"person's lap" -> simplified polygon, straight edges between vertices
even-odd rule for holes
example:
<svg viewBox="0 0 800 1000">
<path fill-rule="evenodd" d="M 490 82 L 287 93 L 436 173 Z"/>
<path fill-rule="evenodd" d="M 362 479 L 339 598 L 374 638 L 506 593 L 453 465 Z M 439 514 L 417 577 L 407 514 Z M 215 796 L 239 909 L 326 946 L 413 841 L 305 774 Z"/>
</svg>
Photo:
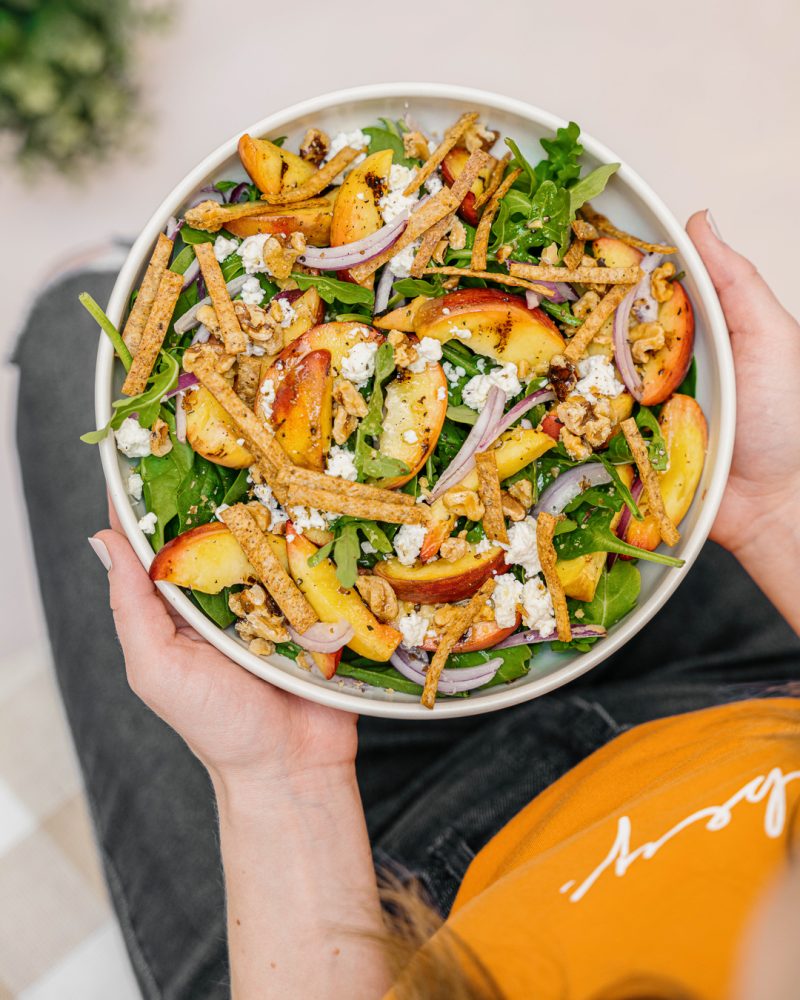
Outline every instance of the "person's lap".
<svg viewBox="0 0 800 1000">
<path fill-rule="evenodd" d="M 142 988 L 147 997 L 227 996 L 223 890 L 212 792 L 203 768 L 174 733 L 136 699 L 128 687 L 108 605 L 105 578 L 85 539 L 107 523 L 105 491 L 97 453 L 77 439 L 91 424 L 96 327 L 76 302 L 84 287 L 104 302 L 113 280 L 111 275 L 88 274 L 67 280 L 45 294 L 35 307 L 15 355 L 21 371 L 18 434 L 24 489 L 56 671 L 84 775 L 111 892 Z M 709 545 L 669 605 L 622 651 L 578 685 L 499 714 L 449 722 L 399 723 L 361 719 L 358 773 L 376 858 L 421 876 L 437 905 L 446 911 L 472 854 L 529 800 L 578 761 L 630 724 L 724 700 L 722 685 L 734 680 L 744 683 L 800 676 L 797 641 L 769 604 L 728 555 Z"/>
</svg>

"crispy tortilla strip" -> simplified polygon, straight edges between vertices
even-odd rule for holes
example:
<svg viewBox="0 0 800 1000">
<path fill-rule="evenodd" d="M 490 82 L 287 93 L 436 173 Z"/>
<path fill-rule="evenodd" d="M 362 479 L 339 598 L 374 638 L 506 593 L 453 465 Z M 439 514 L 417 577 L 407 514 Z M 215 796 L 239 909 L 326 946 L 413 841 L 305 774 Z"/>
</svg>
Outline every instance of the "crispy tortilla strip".
<svg viewBox="0 0 800 1000">
<path fill-rule="evenodd" d="M 495 162 L 485 188 L 479 197 L 477 197 L 473 207 L 477 211 L 485 205 L 493 195 L 502 182 L 505 171 L 511 159 L 511 152 L 509 151 L 500 159 Z"/>
<path fill-rule="evenodd" d="M 470 264 L 472 270 L 485 270 L 487 265 L 487 256 L 492 224 L 501 202 L 521 173 L 521 169 L 517 168 L 510 173 L 502 182 L 492 196 L 482 214 L 476 231 Z"/>
<path fill-rule="evenodd" d="M 217 202 L 209 200 L 203 202 L 185 212 L 185 222 L 194 228 L 209 232 L 216 232 L 229 222 L 253 216 L 279 215 L 286 214 L 286 209 L 266 204 L 261 200 L 232 205 L 221 205 Z M 327 198 L 315 198 L 292 206 L 292 211 L 327 207 L 331 204 Z"/>
<path fill-rule="evenodd" d="M 219 263 L 216 258 L 212 244 L 208 243 L 195 244 L 195 253 L 209 294 L 220 325 L 224 348 L 227 354 L 239 354 L 246 351 L 248 341 L 240 325 Z"/>
<path fill-rule="evenodd" d="M 636 248 L 647 252 L 667 254 L 677 253 L 677 247 L 670 245 L 644 241 L 614 226 L 607 217 L 595 211 L 587 202 L 579 211 L 582 218 L 591 224 L 598 230 L 616 238 L 625 243 Z"/>
<path fill-rule="evenodd" d="M 579 266 L 583 258 L 585 251 L 585 240 L 578 238 L 573 240 L 563 257 L 563 261 L 565 268 L 572 270 Z"/>
<path fill-rule="evenodd" d="M 420 168 L 404 190 L 403 195 L 407 197 L 415 193 L 434 172 L 444 159 L 448 152 L 455 147 L 459 140 L 478 119 L 478 112 L 469 112 L 461 115 L 454 125 L 447 130 L 442 141 Z"/>
<path fill-rule="evenodd" d="M 253 455 L 257 466 L 280 503 L 286 504 L 286 487 L 291 466 L 291 462 L 275 438 L 273 433 L 238 396 L 224 377 L 216 370 L 214 349 L 206 344 L 187 349 L 183 359 L 184 370 L 193 373 L 232 418 Z"/>
<path fill-rule="evenodd" d="M 329 161 L 307 180 L 296 187 L 282 193 L 262 195 L 262 199 L 273 205 L 294 205 L 315 197 L 325 190 L 340 173 L 361 154 L 362 150 L 346 146 Z"/>
<path fill-rule="evenodd" d="M 571 227 L 573 233 L 578 240 L 591 241 L 598 238 L 600 234 L 597 228 L 589 222 L 583 219 L 578 218 L 573 221 Z"/>
<path fill-rule="evenodd" d="M 183 287 L 183 276 L 169 270 L 165 270 L 158 285 L 158 289 L 136 352 L 122 388 L 122 393 L 128 396 L 136 396 L 144 391 L 169 327 L 176 303 Z"/>
<path fill-rule="evenodd" d="M 479 278 L 493 281 L 500 284 L 515 287 L 519 287 L 532 290 L 547 298 L 553 297 L 555 293 L 552 288 L 518 277 L 485 271 L 474 271 L 468 268 L 463 268 L 452 266 L 435 266 L 427 269 L 425 273 L 437 273 L 455 276 L 461 278 Z"/>
<path fill-rule="evenodd" d="M 475 453 L 475 459 L 478 477 L 478 494 L 484 506 L 483 526 L 487 539 L 507 544 L 509 540 L 503 510 L 501 488 L 495 451 L 483 451 Z"/>
<path fill-rule="evenodd" d="M 445 187 L 423 204 L 419 205 L 411 215 L 405 228 L 399 238 L 388 248 L 368 261 L 350 268 L 350 274 L 354 281 L 361 283 L 381 266 L 416 240 L 432 226 L 457 209 L 459 201 L 450 188 Z"/>
<path fill-rule="evenodd" d="M 423 236 L 412 265 L 411 277 L 420 277 L 440 243 L 450 232 L 456 218 L 456 212 L 454 211 L 430 228 Z M 490 158 L 481 150 L 475 150 L 464 165 L 464 169 L 455 180 L 450 190 L 458 201 L 459 206 L 471 189 L 480 172 L 487 166 Z"/>
<path fill-rule="evenodd" d="M 244 504 L 237 504 L 220 512 L 220 518 L 229 529 L 245 553 L 263 585 L 294 629 L 301 633 L 320 620 L 305 597 L 276 557 L 264 534 L 259 528 L 253 516 Z"/>
<path fill-rule="evenodd" d="M 556 568 L 557 558 L 553 543 L 553 539 L 556 525 L 562 519 L 563 515 L 554 516 L 548 513 L 538 514 L 536 529 L 537 551 L 542 570 L 554 609 L 558 639 L 563 642 L 571 642 L 572 634 L 565 592 Z"/>
<path fill-rule="evenodd" d="M 434 708 L 440 675 L 453 648 L 461 637 L 479 616 L 491 598 L 495 585 L 494 579 L 488 579 L 473 596 L 468 604 L 462 608 L 456 608 L 457 612 L 443 633 L 434 656 L 427 670 L 421 704 L 429 709 Z"/>
<path fill-rule="evenodd" d="M 533 280 L 578 282 L 586 284 L 610 284 L 614 285 L 639 283 L 643 276 L 643 272 L 639 266 L 623 268 L 591 267 L 579 267 L 572 269 L 546 265 L 530 265 L 512 261 L 509 265 L 510 273 L 516 276 Z"/>
<path fill-rule="evenodd" d="M 629 286 L 623 285 L 615 285 L 600 301 L 573 335 L 564 351 L 564 355 L 574 366 L 583 357 L 589 345 L 606 321 L 615 311 L 629 291 Z"/>
<path fill-rule="evenodd" d="M 137 353 L 147 321 L 158 291 L 161 280 L 168 266 L 174 243 L 163 234 L 160 233 L 140 286 L 139 291 L 122 333 L 123 340 L 132 355 Z"/>
<path fill-rule="evenodd" d="M 406 333 L 413 333 L 415 329 L 415 316 L 422 304 L 428 300 L 428 296 L 417 296 L 407 304 L 372 320 L 372 325 L 378 329 L 395 330 Z"/>
<path fill-rule="evenodd" d="M 635 461 L 643 487 L 643 491 L 649 510 L 657 519 L 662 540 L 668 545 L 673 546 L 680 540 L 680 534 L 665 509 L 658 476 L 651 464 L 646 446 L 634 418 L 631 417 L 622 421 L 620 425 Z"/>
<path fill-rule="evenodd" d="M 355 517 L 398 524 L 428 524 L 428 511 L 421 505 L 414 507 L 406 507 L 342 492 L 314 487 L 293 485 L 289 487 L 287 505 L 292 506 L 312 507 L 330 513 L 344 514 Z"/>
<path fill-rule="evenodd" d="M 293 486 L 315 488 L 331 492 L 347 493 L 352 496 L 358 496 L 364 499 L 407 508 L 418 506 L 412 496 L 402 492 L 390 490 L 363 483 L 359 483 L 322 473 L 312 469 L 308 469 L 297 466 L 292 469 L 291 481 Z"/>
</svg>

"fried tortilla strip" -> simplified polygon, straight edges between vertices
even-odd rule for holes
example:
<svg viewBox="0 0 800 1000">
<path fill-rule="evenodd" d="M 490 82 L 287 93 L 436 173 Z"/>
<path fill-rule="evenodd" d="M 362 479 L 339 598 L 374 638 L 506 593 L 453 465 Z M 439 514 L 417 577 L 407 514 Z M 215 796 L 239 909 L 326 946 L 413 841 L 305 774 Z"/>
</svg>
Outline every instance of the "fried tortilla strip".
<svg viewBox="0 0 800 1000">
<path fill-rule="evenodd" d="M 458 142 L 467 131 L 478 119 L 478 112 L 463 113 L 455 124 L 446 131 L 442 141 L 420 168 L 404 190 L 403 195 L 407 197 L 415 193 L 434 172 L 442 162 L 447 154 Z"/>
<path fill-rule="evenodd" d="M 183 359 L 184 370 L 193 373 L 232 418 L 253 455 L 257 466 L 280 503 L 286 504 L 286 488 L 291 467 L 291 462 L 275 438 L 273 433 L 238 396 L 224 377 L 216 369 L 214 348 L 205 345 L 187 349 Z"/>
<path fill-rule="evenodd" d="M 280 215 L 286 213 L 285 209 L 269 205 L 260 200 L 230 205 L 221 205 L 217 202 L 210 200 L 201 203 L 186 211 L 184 218 L 187 223 L 194 228 L 209 232 L 216 232 L 229 222 L 253 216 Z M 292 206 L 292 211 L 326 207 L 331 203 L 325 198 L 315 198 Z"/>
<path fill-rule="evenodd" d="M 400 524 L 428 524 L 428 517 L 427 511 L 421 504 L 414 507 L 404 507 L 333 490 L 325 490 L 321 488 L 294 485 L 289 487 L 287 505 L 294 506 L 311 507 L 331 513 L 344 514 L 354 517 Z"/>
<path fill-rule="evenodd" d="M 456 212 L 454 211 L 430 228 L 423 236 L 412 265 L 411 277 L 421 277 L 425 269 L 440 242 L 446 237 L 453 225 L 456 218 Z M 480 172 L 487 166 L 490 158 L 481 150 L 475 150 L 466 162 L 462 171 L 455 180 L 450 189 L 460 205 L 471 189 Z"/>
<path fill-rule="evenodd" d="M 434 709 L 440 675 L 453 648 L 461 637 L 479 616 L 491 598 L 495 585 L 494 579 L 488 579 L 473 596 L 466 606 L 455 608 L 456 612 L 443 634 L 433 658 L 427 670 L 421 704 L 429 709 Z"/>
<path fill-rule="evenodd" d="M 478 477 L 478 492 L 480 499 L 484 506 L 483 526 L 487 539 L 507 544 L 509 540 L 503 510 L 501 488 L 495 451 L 483 451 L 475 453 L 475 459 Z"/>
<path fill-rule="evenodd" d="M 577 237 L 570 245 L 563 257 L 563 261 L 564 267 L 571 270 L 579 266 L 583 258 L 585 251 L 585 240 Z"/>
<path fill-rule="evenodd" d="M 460 202 L 450 189 L 445 187 L 439 192 L 417 207 L 411 215 L 405 228 L 399 238 L 388 248 L 369 260 L 350 268 L 350 274 L 354 281 L 361 283 L 381 266 L 416 240 L 431 227 L 457 209 Z"/>
<path fill-rule="evenodd" d="M 317 622 L 319 618 L 305 597 L 276 557 L 271 547 L 252 514 L 244 504 L 236 504 L 220 512 L 219 517 L 229 529 L 247 556 L 261 583 L 276 603 L 292 627 L 302 633 Z"/>
<path fill-rule="evenodd" d="M 485 271 L 474 271 L 468 268 L 463 268 L 452 266 L 434 266 L 426 270 L 426 274 L 436 273 L 464 278 L 472 277 L 490 280 L 503 285 L 531 289 L 546 298 L 551 298 L 556 294 L 552 288 L 518 277 Z"/>
<path fill-rule="evenodd" d="M 159 234 L 157 242 L 141 283 L 138 294 L 123 329 L 122 338 L 132 355 L 137 353 L 147 321 L 158 291 L 161 280 L 168 266 L 173 247 L 173 242 L 163 234 Z"/>
<path fill-rule="evenodd" d="M 573 221 L 571 227 L 573 233 L 578 240 L 591 241 L 598 238 L 600 234 L 597 228 L 589 222 L 583 219 L 578 218 Z"/>
<path fill-rule="evenodd" d="M 615 311 L 630 290 L 630 286 L 622 285 L 615 285 L 600 301 L 573 335 L 564 351 L 564 355 L 574 366 L 583 357 L 589 345 L 600 330 L 605 322 Z"/>
<path fill-rule="evenodd" d="M 220 325 L 224 348 L 227 354 L 239 354 L 246 351 L 248 341 L 240 325 L 218 261 L 217 262 L 212 243 L 195 244 L 195 253 L 209 294 Z"/>
<path fill-rule="evenodd" d="M 473 245 L 470 266 L 472 270 L 486 270 L 488 247 L 491 234 L 491 227 L 502 200 L 521 173 L 521 169 L 517 168 L 505 178 L 492 196 L 481 216 L 476 232 Z"/>
<path fill-rule="evenodd" d="M 618 239 L 622 242 L 644 251 L 653 253 L 672 254 L 677 253 L 677 247 L 671 245 L 646 242 L 614 226 L 607 217 L 593 210 L 590 204 L 586 202 L 579 211 L 582 218 L 591 224 L 598 230 Z"/>
<path fill-rule="evenodd" d="M 572 269 L 546 265 L 532 265 L 515 262 L 511 262 L 509 266 L 510 274 L 531 280 L 578 282 L 586 284 L 609 284 L 613 285 L 638 283 L 643 278 L 643 273 L 639 265 L 623 268 L 591 267 L 579 267 Z"/>
<path fill-rule="evenodd" d="M 493 195 L 502 182 L 505 171 L 511 159 L 511 153 L 509 150 L 501 159 L 497 160 L 493 167 L 485 188 L 483 192 L 476 199 L 473 207 L 477 211 L 485 205 Z"/>
<path fill-rule="evenodd" d="M 293 486 L 315 488 L 331 492 L 339 492 L 386 504 L 409 508 L 417 506 L 414 497 L 405 493 L 386 489 L 368 484 L 355 482 L 309 469 L 297 466 L 292 469 L 291 481 Z"/>
<path fill-rule="evenodd" d="M 158 289 L 136 352 L 121 391 L 128 396 L 136 396 L 144 391 L 169 327 L 176 303 L 183 286 L 183 276 L 169 270 L 165 270 L 158 285 Z"/>
<path fill-rule="evenodd" d="M 315 197 L 325 190 L 340 173 L 361 154 L 362 150 L 351 147 L 345 146 L 321 168 L 305 181 L 294 188 L 282 193 L 262 195 L 262 199 L 273 205 L 294 205 Z"/>
<path fill-rule="evenodd" d="M 571 642 L 572 634 L 565 592 L 556 568 L 557 558 L 553 543 L 553 539 L 556 525 L 564 515 L 555 516 L 548 513 L 540 513 L 537 518 L 536 531 L 537 551 L 542 570 L 554 609 L 558 639 L 563 642 Z"/>
<path fill-rule="evenodd" d="M 680 540 L 680 534 L 665 509 L 658 476 L 651 464 L 646 446 L 634 418 L 632 417 L 621 422 L 620 426 L 636 463 L 643 487 L 643 491 L 649 510 L 657 519 L 662 540 L 668 545 L 673 546 Z"/>
</svg>

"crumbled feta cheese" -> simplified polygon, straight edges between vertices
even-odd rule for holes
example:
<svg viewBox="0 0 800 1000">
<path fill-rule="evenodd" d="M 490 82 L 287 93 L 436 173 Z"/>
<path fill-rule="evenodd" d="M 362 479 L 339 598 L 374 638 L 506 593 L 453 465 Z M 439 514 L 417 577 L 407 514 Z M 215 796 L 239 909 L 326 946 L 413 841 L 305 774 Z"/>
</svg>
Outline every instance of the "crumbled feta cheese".
<svg viewBox="0 0 800 1000">
<path fill-rule="evenodd" d="M 538 630 L 542 636 L 549 636 L 554 632 L 556 623 L 550 594 L 540 578 L 536 577 L 527 581 L 522 589 L 523 620 L 526 627 Z"/>
<path fill-rule="evenodd" d="M 263 257 L 264 245 L 269 235 L 261 233 L 246 237 L 239 246 L 237 251 L 241 258 L 247 275 L 258 273 L 269 273 Z"/>
<path fill-rule="evenodd" d="M 297 318 L 297 312 L 289 301 L 284 297 L 282 297 L 277 300 L 281 310 L 281 317 L 280 326 L 284 329 L 291 325 Z"/>
<path fill-rule="evenodd" d="M 536 523 L 533 517 L 528 516 L 521 521 L 512 524 L 508 529 L 509 543 L 499 543 L 506 551 L 505 562 L 509 565 L 518 565 L 522 566 L 528 577 L 533 576 L 541 571 L 541 566 L 539 561 L 536 538 Z"/>
<path fill-rule="evenodd" d="M 237 250 L 239 245 L 238 240 L 234 239 L 229 239 L 222 235 L 218 235 L 215 240 L 214 245 L 214 253 L 218 262 L 222 262 L 229 256 Z"/>
<path fill-rule="evenodd" d="M 376 554 L 377 551 L 371 543 L 365 540 L 361 542 L 360 546 L 362 553 L 367 555 L 372 554 Z"/>
<path fill-rule="evenodd" d="M 375 366 L 375 356 L 378 346 L 374 341 L 363 341 L 355 344 L 342 360 L 341 367 L 341 375 L 346 379 L 354 383 L 357 388 L 363 388 L 374 374 Z"/>
<path fill-rule="evenodd" d="M 596 403 L 598 395 L 613 398 L 624 392 L 624 385 L 618 380 L 614 366 L 603 355 L 591 355 L 580 360 L 578 364 L 578 372 L 581 377 L 575 387 L 575 392 L 581 395 L 590 403 Z"/>
<path fill-rule="evenodd" d="M 424 182 L 424 186 L 428 194 L 432 196 L 442 190 L 443 184 L 438 174 L 434 173 Z"/>
<path fill-rule="evenodd" d="M 439 361 L 442 356 L 442 347 L 441 342 L 434 338 L 423 336 L 416 348 L 417 356 L 417 360 L 408 365 L 408 370 L 415 373 L 418 373 L 424 370 L 428 363 L 434 363 Z"/>
<path fill-rule="evenodd" d="M 348 480 L 353 481 L 357 481 L 357 472 L 354 460 L 354 453 L 342 446 L 332 445 L 327 460 L 326 474 Z"/>
<path fill-rule="evenodd" d="M 215 519 L 222 521 L 221 515 L 224 511 L 230 508 L 230 504 L 222 504 L 216 508 L 215 513 Z"/>
<path fill-rule="evenodd" d="M 421 646 L 424 641 L 429 626 L 429 622 L 423 615 L 418 612 L 411 612 L 411 613 L 400 617 L 397 622 L 397 627 L 403 636 L 402 645 L 408 648 L 413 648 Z"/>
<path fill-rule="evenodd" d="M 261 403 L 260 403 L 263 415 L 268 421 L 272 415 L 272 410 L 276 393 L 273 379 L 264 379 L 260 387 Z"/>
<path fill-rule="evenodd" d="M 481 554 L 487 551 L 493 547 L 493 543 L 490 539 L 483 537 L 479 542 L 475 544 L 474 550 L 475 554 Z"/>
<path fill-rule="evenodd" d="M 329 150 L 324 162 L 328 161 L 347 145 L 357 149 L 367 147 L 369 143 L 368 136 L 359 129 L 349 132 L 340 132 L 331 139 Z M 366 153 L 361 153 L 349 166 L 346 170 L 341 172 L 332 182 L 333 185 L 340 185 L 348 171 L 366 159 Z"/>
<path fill-rule="evenodd" d="M 523 418 L 520 422 L 520 426 L 524 429 L 529 430 L 533 428 L 532 422 L 526 418 Z"/>
<path fill-rule="evenodd" d="M 417 192 L 409 196 L 404 196 L 403 191 L 413 178 L 416 171 L 399 164 L 392 164 L 388 179 L 387 191 L 379 201 L 378 205 L 385 224 L 389 223 L 405 210 L 411 210 L 417 202 L 419 197 Z"/>
<path fill-rule="evenodd" d="M 147 512 L 138 522 L 138 526 L 143 533 L 147 535 L 153 535 L 155 532 L 158 519 L 156 514 L 152 512 Z"/>
<path fill-rule="evenodd" d="M 492 596 L 496 623 L 501 628 L 508 628 L 513 626 L 517 619 L 517 606 L 521 603 L 523 591 L 523 584 L 515 578 L 513 574 L 509 573 L 495 577 L 495 586 Z"/>
<path fill-rule="evenodd" d="M 403 524 L 395 535 L 393 541 L 395 551 L 400 562 L 404 565 L 412 565 L 419 555 L 427 530 L 424 525 L 417 525 Z"/>
<path fill-rule="evenodd" d="M 444 386 L 440 386 L 437 390 L 437 400 L 441 401 L 447 398 L 447 391 Z"/>
<path fill-rule="evenodd" d="M 441 312 L 445 315 L 450 315 L 451 311 L 449 307 L 443 307 Z"/>
<path fill-rule="evenodd" d="M 412 266 L 420 241 L 418 240 L 413 242 L 395 254 L 388 263 L 389 269 L 396 278 L 406 278 L 410 276 Z"/>
<path fill-rule="evenodd" d="M 271 487 L 267 484 L 255 484 L 253 487 L 254 494 L 257 499 L 268 511 L 270 515 L 270 529 L 273 530 L 279 525 L 286 523 L 288 519 L 287 515 L 274 496 Z"/>
<path fill-rule="evenodd" d="M 253 275 L 245 280 L 241 290 L 241 300 L 248 305 L 260 305 L 264 298 L 264 292 L 260 283 L 257 277 Z"/>
<path fill-rule="evenodd" d="M 412 428 L 403 432 L 402 437 L 404 442 L 408 444 L 414 444 L 418 442 L 418 435 Z"/>
<path fill-rule="evenodd" d="M 294 506 L 289 508 L 290 516 L 295 529 L 298 534 L 302 534 L 306 529 L 316 529 L 327 530 L 328 526 L 328 522 L 322 512 L 314 508 L 301 506 Z"/>
<path fill-rule="evenodd" d="M 446 378 L 451 384 L 455 384 L 466 375 L 466 370 L 460 365 L 456 366 L 445 360 L 442 365 Z"/>
<path fill-rule="evenodd" d="M 135 501 L 142 500 L 143 480 L 140 474 L 132 472 L 129 475 L 126 486 L 128 495 Z"/>
<path fill-rule="evenodd" d="M 135 417 L 127 417 L 118 429 L 114 432 L 116 441 L 117 449 L 129 458 L 139 458 L 149 456 L 151 452 L 149 429 L 141 427 Z"/>
<path fill-rule="evenodd" d="M 242 436 L 236 440 L 237 445 L 242 446 L 246 445 L 245 444 L 245 440 Z"/>
<path fill-rule="evenodd" d="M 453 323 L 449 329 L 449 333 L 453 334 L 458 339 L 463 341 L 471 339 L 472 335 L 471 331 L 465 327 L 460 327 L 457 323 Z"/>
<path fill-rule="evenodd" d="M 462 399 L 465 404 L 476 411 L 481 411 L 485 406 L 490 389 L 495 385 L 503 390 L 508 400 L 519 393 L 522 387 L 518 377 L 517 367 L 513 362 L 508 362 L 484 374 L 476 375 L 467 382 L 462 391 Z"/>
</svg>

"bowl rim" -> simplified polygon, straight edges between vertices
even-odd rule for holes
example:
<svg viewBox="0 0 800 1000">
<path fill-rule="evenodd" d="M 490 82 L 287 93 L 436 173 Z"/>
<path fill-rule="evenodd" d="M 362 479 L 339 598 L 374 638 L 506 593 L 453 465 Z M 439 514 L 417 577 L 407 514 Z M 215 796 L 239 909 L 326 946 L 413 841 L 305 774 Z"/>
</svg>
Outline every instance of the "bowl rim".
<svg viewBox="0 0 800 1000">
<path fill-rule="evenodd" d="M 357 694 L 335 684 L 316 684 L 250 652 L 204 615 L 176 585 L 158 581 L 157 586 L 169 603 L 206 639 L 236 663 L 279 688 L 329 707 L 374 717 L 436 720 L 493 712 L 541 696 L 587 673 L 625 645 L 665 604 L 684 579 L 706 541 L 723 496 L 733 452 L 736 396 L 734 369 L 727 328 L 715 289 L 698 253 L 682 226 L 651 187 L 627 164 L 589 134 L 581 132 L 581 142 L 588 153 L 601 163 L 621 162 L 617 177 L 643 201 L 678 249 L 685 266 L 693 278 L 708 319 L 707 339 L 719 368 L 719 421 L 715 462 L 697 522 L 684 544 L 685 565 L 666 574 L 649 599 L 632 611 L 608 637 L 587 653 L 580 654 L 547 676 L 525 678 L 523 683 L 498 688 L 480 697 L 438 702 L 434 712 L 415 702 L 375 698 Z M 318 114 L 345 103 L 421 98 L 480 104 L 524 118 L 551 131 L 568 124 L 560 117 L 521 100 L 470 87 L 448 84 L 399 82 L 336 90 L 295 104 L 274 113 L 237 132 L 206 156 L 177 183 L 152 214 L 131 248 L 115 282 L 106 311 L 112 321 L 119 326 L 131 288 L 174 207 L 184 201 L 210 173 L 235 154 L 239 136 L 246 131 L 260 136 L 303 116 Z M 112 433 L 100 445 L 101 460 L 110 498 L 125 532 L 143 566 L 148 569 L 155 555 L 126 494 Z M 114 355 L 111 342 L 100 332 L 95 379 L 95 410 L 98 428 L 110 420 Z"/>
</svg>

